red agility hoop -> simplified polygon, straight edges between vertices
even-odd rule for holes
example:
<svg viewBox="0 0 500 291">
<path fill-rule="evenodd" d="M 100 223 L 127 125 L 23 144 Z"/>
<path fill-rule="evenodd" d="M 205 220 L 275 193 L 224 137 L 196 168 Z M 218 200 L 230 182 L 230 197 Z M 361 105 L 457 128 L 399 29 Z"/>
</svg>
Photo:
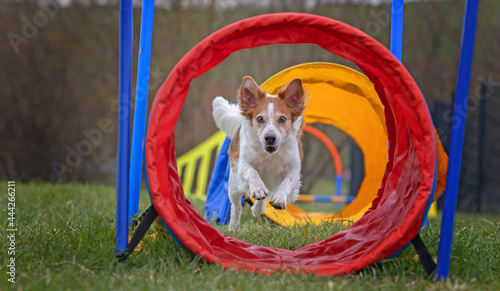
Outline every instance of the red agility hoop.
<svg viewBox="0 0 500 291">
<path fill-rule="evenodd" d="M 405 68 L 386 48 L 366 34 L 348 25 L 328 18 L 306 14 L 280 13 L 249 18 L 223 28 L 203 40 L 184 56 L 174 68 L 156 95 L 150 117 L 146 143 L 146 161 L 152 202 L 159 215 L 177 239 L 195 254 L 212 263 L 218 263 L 225 267 L 258 272 L 291 271 L 311 272 L 317 275 L 341 275 L 360 270 L 390 256 L 400 249 L 418 234 L 429 202 L 432 197 L 436 170 L 435 139 L 434 130 L 427 106 L 416 84 Z M 255 245 L 229 237 L 216 230 L 200 216 L 184 195 L 177 170 L 173 132 L 192 79 L 201 75 L 221 62 L 232 53 L 242 49 L 274 44 L 304 44 L 316 44 L 328 51 L 356 63 L 373 83 L 384 106 L 390 146 L 386 171 L 379 190 L 371 208 L 361 218 L 345 231 L 338 232 L 328 239 L 304 247 L 294 251 Z"/>
</svg>

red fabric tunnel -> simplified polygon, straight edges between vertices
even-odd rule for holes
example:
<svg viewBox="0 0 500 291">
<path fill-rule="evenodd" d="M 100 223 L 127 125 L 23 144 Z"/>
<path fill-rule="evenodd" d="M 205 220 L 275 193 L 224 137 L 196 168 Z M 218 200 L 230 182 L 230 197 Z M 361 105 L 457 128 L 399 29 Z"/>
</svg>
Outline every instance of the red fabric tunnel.
<svg viewBox="0 0 500 291">
<path fill-rule="evenodd" d="M 225 267 L 249 271 L 264 272 L 282 271 L 291 272 L 311 272 L 317 275 L 341 275 L 360 270 L 390 256 L 409 242 L 419 232 L 428 202 L 432 195 L 436 169 L 435 138 L 433 124 L 426 104 L 417 85 L 404 67 L 386 48 L 366 34 L 346 24 L 327 18 L 308 14 L 280 13 L 258 16 L 240 21 L 223 28 L 203 40 L 184 56 L 174 68 L 156 95 L 150 117 L 146 143 L 146 159 L 151 197 L 158 214 L 178 240 L 191 251 L 211 263 L 218 263 Z M 316 44 L 328 51 L 356 63 L 374 84 L 381 100 L 384 105 L 390 145 L 385 175 L 372 206 L 365 215 L 346 230 L 337 233 L 328 239 L 306 246 L 294 251 L 255 245 L 229 237 L 215 229 L 199 215 L 190 202 L 185 198 L 177 169 L 173 132 L 192 79 L 201 75 L 221 62 L 232 53 L 239 50 L 274 44 L 297 44 L 301 43 Z"/>
</svg>

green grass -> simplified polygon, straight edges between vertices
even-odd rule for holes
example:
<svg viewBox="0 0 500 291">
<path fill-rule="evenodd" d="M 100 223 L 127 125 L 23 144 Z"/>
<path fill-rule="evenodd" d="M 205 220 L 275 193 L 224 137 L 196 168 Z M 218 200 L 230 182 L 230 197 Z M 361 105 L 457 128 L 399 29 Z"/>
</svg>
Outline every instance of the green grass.
<svg viewBox="0 0 500 291">
<path fill-rule="evenodd" d="M 273 274 L 269 276 L 225 270 L 220 266 L 208 264 L 176 244 L 171 237 L 153 239 L 150 235 L 145 239 L 142 249 L 136 252 L 123 264 L 118 264 L 114 256 L 115 200 L 115 187 L 95 185 L 59 184 L 36 183 L 16 185 L 16 217 L 17 221 L 16 258 L 16 284 L 8 283 L 7 266 L 9 258 L 7 254 L 8 239 L 6 233 L 8 215 L 6 194 L 2 198 L 4 205 L 1 209 L 0 260 L 0 290 L 161 290 L 277 290 L 404 290 L 500 290 L 500 216 L 458 214 L 452 254 L 451 277 L 448 282 L 437 282 L 427 278 L 419 262 L 414 259 L 415 251 L 410 247 L 397 256 L 378 267 L 368 268 L 359 273 L 337 278 L 319 278 L 309 275 Z M 300 229 L 278 227 L 262 218 L 251 218 L 246 206 L 241 228 L 234 236 L 257 244 L 292 249 L 329 237 L 331 233 L 342 229 L 341 225 L 332 224 L 319 227 L 306 226 Z M 433 256 L 437 254 L 439 229 L 439 219 L 433 219 L 422 232 L 422 237 Z M 141 209 L 145 209 L 149 202 L 146 194 L 141 197 Z M 2 182 L 2 193 L 6 193 L 7 182 Z M 202 209 L 202 201 L 195 200 L 198 209 Z M 224 226 L 219 229 L 226 231 Z"/>
</svg>

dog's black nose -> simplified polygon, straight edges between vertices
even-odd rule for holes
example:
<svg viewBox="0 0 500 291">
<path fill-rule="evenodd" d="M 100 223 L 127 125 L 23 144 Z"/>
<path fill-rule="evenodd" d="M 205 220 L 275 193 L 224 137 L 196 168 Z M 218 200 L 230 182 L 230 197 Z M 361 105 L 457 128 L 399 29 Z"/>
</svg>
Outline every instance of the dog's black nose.
<svg viewBox="0 0 500 291">
<path fill-rule="evenodd" d="M 273 134 L 268 134 L 270 135 L 266 135 L 264 138 L 267 144 L 270 145 L 274 144 L 274 143 L 276 140 L 276 136 Z"/>
</svg>

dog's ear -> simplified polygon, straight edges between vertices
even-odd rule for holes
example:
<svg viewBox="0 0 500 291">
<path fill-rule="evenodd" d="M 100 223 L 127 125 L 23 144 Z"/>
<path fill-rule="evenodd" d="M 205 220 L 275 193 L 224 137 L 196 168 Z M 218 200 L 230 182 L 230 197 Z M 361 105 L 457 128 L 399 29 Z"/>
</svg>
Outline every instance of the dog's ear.
<svg viewBox="0 0 500 291">
<path fill-rule="evenodd" d="M 286 85 L 281 88 L 278 92 L 278 96 L 286 102 L 288 106 L 294 110 L 294 115 L 300 115 L 305 108 L 304 90 L 302 84 L 302 79 L 296 78 L 291 81 Z"/>
<path fill-rule="evenodd" d="M 245 76 L 242 81 L 240 88 L 238 92 L 238 98 L 243 115 L 247 115 L 249 110 L 254 107 L 257 102 L 260 98 L 265 97 L 265 92 L 257 84 L 251 76 Z"/>
</svg>

